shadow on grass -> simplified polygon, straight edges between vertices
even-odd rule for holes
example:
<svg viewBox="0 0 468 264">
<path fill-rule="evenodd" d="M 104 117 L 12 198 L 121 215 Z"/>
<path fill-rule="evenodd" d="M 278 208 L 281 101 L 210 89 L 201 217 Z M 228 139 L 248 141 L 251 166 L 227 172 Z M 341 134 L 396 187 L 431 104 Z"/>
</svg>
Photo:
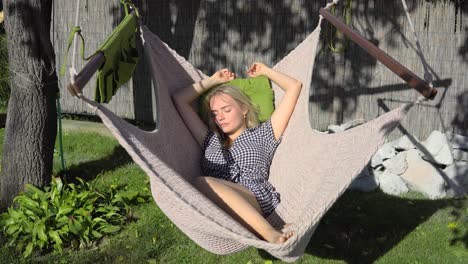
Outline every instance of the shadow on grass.
<svg viewBox="0 0 468 264">
<path fill-rule="evenodd" d="M 452 229 L 452 233 L 453 237 L 450 243 L 450 245 L 454 245 L 461 242 L 468 251 L 468 229 L 466 225 L 464 227 L 462 226 L 458 226 Z M 467 223 L 468 221 L 467 207 L 466 203 L 458 202 L 452 207 L 454 207 L 452 211 L 451 212 L 452 217 L 454 217 L 457 221 L 458 222 Z M 468 196 L 464 199 L 468 200 Z"/>
<path fill-rule="evenodd" d="M 463 200 L 424 200 L 403 198 L 387 195 L 379 191 L 366 193 L 347 191 L 324 216 L 306 248 L 305 253 L 325 259 L 343 260 L 347 263 L 372 263 L 384 255 L 404 239 L 410 233 L 421 224 L 429 219 L 434 213 L 443 208 L 453 207 L 455 211 L 463 207 Z M 276 259 L 264 251 L 259 249 L 259 255 L 266 259 Z M 457 243 L 457 238 L 453 238 L 450 245 Z"/>
<path fill-rule="evenodd" d="M 372 263 L 389 251 L 422 223 L 428 220 L 434 213 L 440 209 L 452 206 L 458 202 L 454 200 L 425 200 L 405 199 L 384 194 L 380 192 L 365 194 L 352 193 L 348 192 L 340 199 L 339 203 L 329 211 L 320 224 L 306 250 L 307 253 L 327 258 L 344 260 L 348 263 Z"/>
<path fill-rule="evenodd" d="M 88 181 L 95 179 L 99 174 L 116 170 L 116 169 L 125 165 L 133 161 L 132 159 L 123 147 L 119 145 L 120 146 L 116 146 L 111 154 L 103 158 L 98 160 L 94 160 L 70 166 L 66 171 L 62 170 L 57 173 L 59 175 L 63 177 L 66 181 L 70 182 L 74 182 L 78 178 Z"/>
</svg>

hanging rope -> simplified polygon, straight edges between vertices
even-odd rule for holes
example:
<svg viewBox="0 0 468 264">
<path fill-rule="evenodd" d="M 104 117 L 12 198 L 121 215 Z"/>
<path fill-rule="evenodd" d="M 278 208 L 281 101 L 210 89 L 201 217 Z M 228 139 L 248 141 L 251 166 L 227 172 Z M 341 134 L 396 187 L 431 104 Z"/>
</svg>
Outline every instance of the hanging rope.
<svg viewBox="0 0 468 264">
<path fill-rule="evenodd" d="M 61 75 L 64 75 L 66 70 L 68 55 L 71 45 L 73 39 L 72 58 L 72 63 L 69 69 L 70 82 L 73 83 L 78 73 L 76 69 L 76 61 L 77 39 L 78 35 L 81 39 L 81 52 L 80 52 L 82 59 L 87 60 L 84 57 L 85 44 L 83 36 L 81 34 L 81 29 L 79 25 L 78 26 L 80 15 L 80 0 L 77 0 L 76 5 L 75 21 L 68 39 L 68 45 L 67 50 L 64 57 L 64 61 L 62 65 Z"/>
<path fill-rule="evenodd" d="M 326 4 L 324 8 L 323 6 L 324 9 L 330 10 L 331 7 L 337 4 L 338 4 L 339 0 L 333 0 L 333 1 Z M 324 18 L 320 13 L 319 16 L 319 23 L 317 24 L 321 25 L 322 21 Z"/>
<path fill-rule="evenodd" d="M 422 51 L 420 43 L 413 24 L 408 10 L 407 5 L 405 0 L 402 0 L 402 4 L 411 30 L 412 31 L 417 50 L 416 51 L 423 65 L 424 71 L 424 78 L 431 88 L 433 88 L 433 82 L 432 84 L 433 76 L 429 70 L 429 66 L 426 60 Z M 422 102 L 427 100 L 424 96 L 420 95 L 415 101 L 415 104 L 418 104 Z"/>
<path fill-rule="evenodd" d="M 76 36 L 79 36 L 81 40 L 81 44 L 80 55 L 82 59 L 87 60 L 84 56 L 85 45 L 84 38 L 81 33 L 81 29 L 80 27 L 76 25 L 72 27 L 68 40 L 67 50 L 64 57 L 64 61 L 62 65 L 61 71 L 61 75 L 64 75 L 66 69 L 69 50 L 70 50 L 72 43 L 75 43 L 72 45 L 74 45 L 72 57 L 72 65 L 70 69 L 71 70 L 73 69 L 74 72 L 76 72 L 75 64 L 75 60 L 76 52 L 74 51 L 76 47 Z"/>
<path fill-rule="evenodd" d="M 73 47 L 72 56 L 72 62 L 71 69 L 73 69 L 76 73 L 75 62 L 76 54 L 77 42 L 76 35 L 80 35 L 82 39 L 82 43 L 84 44 L 84 42 L 83 38 L 81 35 L 81 28 L 78 26 L 80 14 L 80 0 L 77 0 L 76 4 L 77 2 L 76 8 L 74 28 L 75 28 L 74 33 Z M 83 45 L 82 49 L 84 50 L 84 45 Z M 84 51 L 83 52 L 84 55 Z"/>
<path fill-rule="evenodd" d="M 331 2 L 326 4 L 326 6 L 324 8 L 328 10 L 330 10 L 331 7 L 338 4 L 339 0 L 334 0 Z M 321 16 L 320 16 L 321 18 L 323 17 Z"/>
<path fill-rule="evenodd" d="M 130 0 L 120 0 L 121 4 L 125 7 L 124 8 L 126 16 L 129 15 L 129 14 L 132 10 L 135 11 L 136 16 L 139 18 L 140 16 L 139 12 L 134 3 Z M 129 10 L 130 7 L 130 12 Z"/>
</svg>

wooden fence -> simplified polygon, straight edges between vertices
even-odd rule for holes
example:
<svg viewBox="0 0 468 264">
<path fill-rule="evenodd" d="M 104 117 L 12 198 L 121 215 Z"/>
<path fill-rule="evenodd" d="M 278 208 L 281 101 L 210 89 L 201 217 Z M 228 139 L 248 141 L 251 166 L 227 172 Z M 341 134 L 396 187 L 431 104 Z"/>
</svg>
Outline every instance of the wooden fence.
<svg viewBox="0 0 468 264">
<path fill-rule="evenodd" d="M 250 62 L 259 61 L 272 65 L 287 54 L 315 28 L 318 20 L 318 10 L 326 2 L 301 0 L 261 1 L 236 0 L 216 1 L 201 0 L 191 1 L 135 1 L 144 15 L 144 23 L 164 41 L 204 72 L 209 73 L 221 67 L 229 67 L 242 76 Z M 440 92 L 434 101 L 425 102 L 411 111 L 399 130 L 390 136 L 394 138 L 406 131 L 422 140 L 433 130 L 451 131 L 468 136 L 468 72 L 466 68 L 468 61 L 468 19 L 462 19 L 468 12 L 468 4 L 449 1 L 440 1 L 436 4 L 420 0 L 408 0 L 408 5 L 424 54 L 434 78 L 434 85 Z M 357 119 L 370 119 L 405 102 L 415 99 L 416 93 L 405 85 L 400 79 L 354 44 L 344 41 L 339 34 L 332 38 L 333 29 L 323 24 L 321 48 L 316 59 L 310 101 L 311 121 L 312 127 L 322 130 L 331 124 L 338 124 Z M 416 52 L 412 34 L 400 1 L 352 1 L 350 25 L 379 47 L 422 77 L 424 72 L 421 61 Z M 153 90 L 147 64 L 143 58 L 137 68 L 133 80 L 121 88 L 108 106 L 120 116 L 153 124 L 157 116 Z M 80 8 L 80 22 L 86 42 L 86 53 L 91 54 L 115 28 L 124 15 L 119 1 L 102 1 L 82 0 Z M 75 0 L 54 1 L 53 39 L 58 63 L 63 62 L 69 30 L 74 23 L 76 4 Z M 66 77 L 60 77 L 62 110 L 72 113 L 91 113 L 81 101 L 71 97 L 66 90 Z M 347 1 L 341 1 L 335 15 L 342 17 Z M 84 93 L 90 96 L 94 93 L 94 79 L 88 86 Z M 330 45 L 346 47 L 343 52 L 331 52 Z M 83 62 L 78 59 L 77 68 L 81 69 Z"/>
</svg>

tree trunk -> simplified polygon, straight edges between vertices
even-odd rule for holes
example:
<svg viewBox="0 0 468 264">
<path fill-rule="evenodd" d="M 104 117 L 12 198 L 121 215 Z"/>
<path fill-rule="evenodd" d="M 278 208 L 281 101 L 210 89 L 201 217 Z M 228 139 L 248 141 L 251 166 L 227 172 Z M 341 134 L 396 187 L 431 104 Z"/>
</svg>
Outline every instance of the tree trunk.
<svg viewBox="0 0 468 264">
<path fill-rule="evenodd" d="M 11 205 L 13 199 L 20 191 L 24 190 L 24 185 L 28 183 L 42 187 L 50 182 L 52 169 L 54 145 L 57 132 L 56 123 L 56 107 L 55 102 L 58 90 L 57 75 L 55 69 L 55 54 L 50 39 L 51 12 L 52 0 L 3 0 L 5 15 L 5 27 L 7 36 L 10 70 L 11 92 L 8 106 L 2 163 L 0 179 L 0 209 L 4 209 Z"/>
</svg>

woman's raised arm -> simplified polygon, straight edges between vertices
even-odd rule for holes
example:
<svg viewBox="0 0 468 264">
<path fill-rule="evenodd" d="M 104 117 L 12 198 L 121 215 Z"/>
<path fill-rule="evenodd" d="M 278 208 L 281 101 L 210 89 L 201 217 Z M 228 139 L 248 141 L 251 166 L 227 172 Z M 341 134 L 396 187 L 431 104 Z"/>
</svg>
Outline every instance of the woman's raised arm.
<svg viewBox="0 0 468 264">
<path fill-rule="evenodd" d="M 173 101 L 181 117 L 188 128 L 201 147 L 203 144 L 204 138 L 207 134 L 208 128 L 191 106 L 192 102 L 201 94 L 207 90 L 215 86 L 229 81 L 235 78 L 235 74 L 226 69 L 223 69 L 216 72 L 211 76 L 207 78 L 195 83 L 190 86 L 183 89 L 172 95 Z"/>
<path fill-rule="evenodd" d="M 248 76 L 255 77 L 260 75 L 264 75 L 276 84 L 286 92 L 282 100 L 278 105 L 271 117 L 271 121 L 274 134 L 277 141 L 281 136 L 285 130 L 296 105 L 299 96 L 301 91 L 302 86 L 301 82 L 287 75 L 277 71 L 268 67 L 262 63 L 257 62 L 252 64 L 252 65 L 247 72 Z"/>
</svg>

